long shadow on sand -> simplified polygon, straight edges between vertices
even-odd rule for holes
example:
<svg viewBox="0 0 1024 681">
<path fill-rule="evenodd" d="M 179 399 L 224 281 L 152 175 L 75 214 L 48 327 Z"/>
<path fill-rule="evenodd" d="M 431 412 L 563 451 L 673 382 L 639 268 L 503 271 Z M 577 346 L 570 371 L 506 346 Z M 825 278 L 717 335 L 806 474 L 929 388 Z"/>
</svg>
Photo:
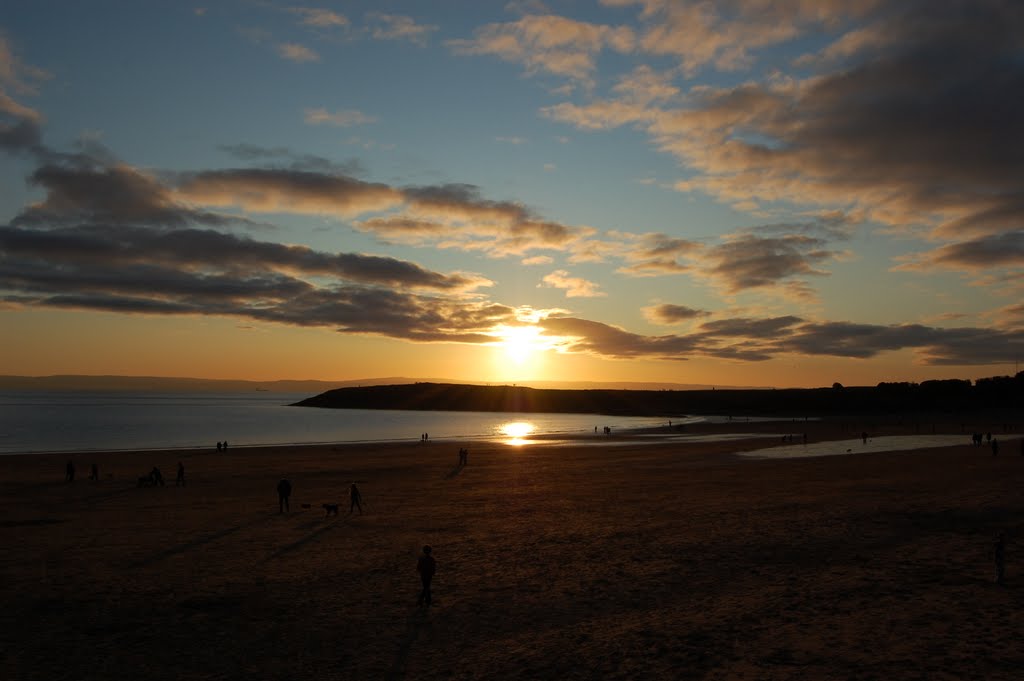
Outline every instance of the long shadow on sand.
<svg viewBox="0 0 1024 681">
<path fill-rule="evenodd" d="M 432 625 L 429 616 L 429 609 L 418 606 L 408 617 L 406 627 L 399 643 L 399 649 L 394 662 L 386 678 L 390 681 L 406 678 L 406 669 L 409 657 L 413 646 L 422 631 L 431 631 Z"/>
<path fill-rule="evenodd" d="M 265 558 L 260 564 L 264 564 L 281 556 L 296 550 L 312 542 L 331 530 L 348 524 L 351 516 L 346 516 L 340 520 L 330 521 L 323 521 L 322 525 L 305 536 L 295 541 L 281 547 Z M 312 523 L 308 523 L 304 526 L 308 527 Z"/>
<path fill-rule="evenodd" d="M 143 559 L 129 563 L 129 567 L 136 568 L 149 566 L 170 557 L 221 539 L 241 530 L 252 526 L 273 516 L 269 515 L 261 516 L 249 522 L 230 527 L 169 548 Z"/>
<path fill-rule="evenodd" d="M 465 467 L 461 462 L 454 467 L 445 475 L 444 479 L 449 480 L 454 478 L 458 476 L 462 472 Z"/>
</svg>

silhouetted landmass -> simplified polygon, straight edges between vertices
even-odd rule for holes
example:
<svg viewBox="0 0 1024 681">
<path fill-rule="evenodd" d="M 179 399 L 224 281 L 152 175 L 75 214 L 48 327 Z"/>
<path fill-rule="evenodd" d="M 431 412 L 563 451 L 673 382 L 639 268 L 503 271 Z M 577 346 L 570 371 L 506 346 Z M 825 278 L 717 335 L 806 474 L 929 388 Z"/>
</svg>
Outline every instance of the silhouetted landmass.
<svg viewBox="0 0 1024 681">
<path fill-rule="evenodd" d="M 919 383 L 882 383 L 873 387 L 844 387 L 836 383 L 830 388 L 761 390 L 565 390 L 539 389 L 517 386 L 489 386 L 431 383 L 353 387 L 332 390 L 299 402 L 295 406 L 330 408 L 547 413 L 583 413 L 633 415 L 674 415 L 687 414 L 813 416 L 836 414 L 877 413 L 901 414 L 918 412 L 947 413 L 999 409 L 1018 409 L 1024 405 L 1024 371 L 1014 377 L 1004 376 L 976 380 L 936 380 Z"/>
</svg>

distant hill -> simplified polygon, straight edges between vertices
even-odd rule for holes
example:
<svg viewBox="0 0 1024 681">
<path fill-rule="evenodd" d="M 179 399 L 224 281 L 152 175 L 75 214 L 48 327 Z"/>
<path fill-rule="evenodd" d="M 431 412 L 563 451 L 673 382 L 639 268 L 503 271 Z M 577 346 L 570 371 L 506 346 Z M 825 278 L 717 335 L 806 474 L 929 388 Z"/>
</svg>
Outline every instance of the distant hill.
<svg viewBox="0 0 1024 681">
<path fill-rule="evenodd" d="M 667 416 L 687 414 L 749 415 L 800 417 L 836 414 L 857 414 L 966 413 L 980 410 L 997 411 L 1014 422 L 1022 417 L 1021 408 L 1024 404 L 1024 376 L 1023 372 L 1014 378 L 1004 377 L 978 380 L 975 384 L 964 380 L 928 381 L 921 383 L 884 383 L 874 387 L 845 387 L 837 384 L 829 388 L 769 390 L 737 389 L 709 390 L 613 390 L 609 389 L 569 390 L 539 389 L 520 386 L 488 386 L 421 382 L 413 384 L 339 388 L 298 402 L 296 406 L 334 408 L 549 413 L 588 413 Z"/>
</svg>

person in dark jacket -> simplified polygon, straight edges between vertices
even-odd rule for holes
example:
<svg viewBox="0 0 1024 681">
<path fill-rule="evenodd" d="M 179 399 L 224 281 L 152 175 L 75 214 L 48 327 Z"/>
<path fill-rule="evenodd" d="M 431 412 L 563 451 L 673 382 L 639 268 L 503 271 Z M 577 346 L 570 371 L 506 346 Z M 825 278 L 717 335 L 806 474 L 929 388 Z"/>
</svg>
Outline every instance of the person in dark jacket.
<svg viewBox="0 0 1024 681">
<path fill-rule="evenodd" d="M 354 509 L 358 509 L 360 515 L 362 514 L 361 501 L 361 494 L 355 483 L 353 482 L 350 487 L 350 509 L 349 514 L 351 514 Z"/>
<path fill-rule="evenodd" d="M 277 486 L 277 490 L 279 497 L 279 512 L 282 513 L 289 509 L 289 498 L 292 490 L 292 486 L 289 480 L 285 479 L 281 479 Z"/>
</svg>

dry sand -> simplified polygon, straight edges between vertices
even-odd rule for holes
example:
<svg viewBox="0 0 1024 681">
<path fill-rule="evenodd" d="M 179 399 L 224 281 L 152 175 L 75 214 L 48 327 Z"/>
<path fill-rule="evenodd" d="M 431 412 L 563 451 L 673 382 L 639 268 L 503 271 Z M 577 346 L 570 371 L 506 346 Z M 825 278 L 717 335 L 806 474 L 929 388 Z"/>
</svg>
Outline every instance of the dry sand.
<svg viewBox="0 0 1024 681">
<path fill-rule="evenodd" d="M 970 445 L 920 451 L 789 460 L 744 460 L 732 454 L 773 443 L 771 439 L 690 444 L 534 447 L 471 443 L 335 446 L 76 455 L 78 480 L 63 482 L 66 455 L 0 456 L 0 590 L 0 679 L 901 679 L 1020 679 L 1024 673 L 1024 462 L 1018 437 L 989 428 L 1003 443 L 1000 457 Z M 434 545 L 438 566 L 433 607 L 417 608 L 416 558 L 424 542 Z M 755 426 L 769 433 L 807 431 L 811 440 L 848 438 L 860 425 L 815 424 Z M 999 530 L 1007 533 L 1007 583 L 993 584 L 992 542 Z M 282 475 L 294 481 L 291 513 L 278 514 L 275 487 Z M 363 490 L 365 514 L 347 515 L 347 486 L 354 479 Z M 156 464 L 164 471 L 167 488 L 138 488 L 135 480 Z M 187 487 L 173 486 L 178 460 L 186 465 Z M 323 502 L 343 503 L 340 517 L 324 517 Z M 469 445 L 468 467 L 456 467 L 458 447 Z M 85 480 L 92 461 L 99 463 L 100 482 Z"/>
</svg>

